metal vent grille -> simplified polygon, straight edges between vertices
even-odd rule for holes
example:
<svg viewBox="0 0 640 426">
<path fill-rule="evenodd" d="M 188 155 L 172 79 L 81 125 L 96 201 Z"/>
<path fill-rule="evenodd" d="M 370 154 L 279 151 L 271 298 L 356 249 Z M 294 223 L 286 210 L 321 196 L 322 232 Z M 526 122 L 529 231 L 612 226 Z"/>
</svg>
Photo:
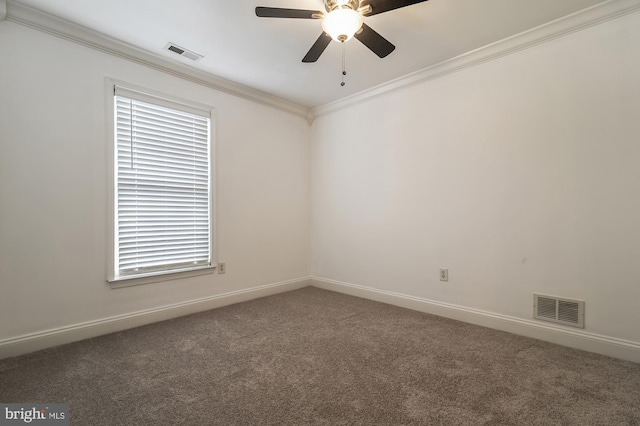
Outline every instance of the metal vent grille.
<svg viewBox="0 0 640 426">
<path fill-rule="evenodd" d="M 185 50 L 182 54 L 182 56 L 195 61 L 198 61 L 202 56 L 199 55 L 192 52 L 186 51 Z"/>
<path fill-rule="evenodd" d="M 168 43 L 164 48 L 164 49 L 175 53 L 179 55 L 194 61 L 198 61 L 204 57 L 196 53 L 188 50 L 173 43 Z"/>
<path fill-rule="evenodd" d="M 567 299 L 544 295 L 534 294 L 533 317 L 537 319 L 554 322 L 575 327 L 584 328 L 584 312 L 585 302 L 580 300 Z"/>
<path fill-rule="evenodd" d="M 181 55 L 184 53 L 184 50 L 177 47 L 173 45 L 170 45 L 168 48 L 168 50 L 172 51 Z"/>
<path fill-rule="evenodd" d="M 555 319 L 556 317 L 556 300 L 554 299 L 543 297 L 538 297 L 537 314 L 538 317 L 550 318 Z"/>
</svg>

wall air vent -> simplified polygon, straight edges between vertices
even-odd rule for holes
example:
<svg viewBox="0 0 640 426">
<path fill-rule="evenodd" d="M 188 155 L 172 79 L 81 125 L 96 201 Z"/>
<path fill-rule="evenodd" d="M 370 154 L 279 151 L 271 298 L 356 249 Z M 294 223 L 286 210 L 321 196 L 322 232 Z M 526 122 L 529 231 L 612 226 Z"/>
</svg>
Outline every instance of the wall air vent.
<svg viewBox="0 0 640 426">
<path fill-rule="evenodd" d="M 585 302 L 580 300 L 567 299 L 544 295 L 534 294 L 533 311 L 533 317 L 536 319 L 558 323 L 575 327 L 584 328 L 584 316 Z"/>
<path fill-rule="evenodd" d="M 177 45 L 173 43 L 168 43 L 164 48 L 164 49 L 172 52 L 189 59 L 195 61 L 199 61 L 203 56 L 196 53 L 188 50 Z"/>
</svg>

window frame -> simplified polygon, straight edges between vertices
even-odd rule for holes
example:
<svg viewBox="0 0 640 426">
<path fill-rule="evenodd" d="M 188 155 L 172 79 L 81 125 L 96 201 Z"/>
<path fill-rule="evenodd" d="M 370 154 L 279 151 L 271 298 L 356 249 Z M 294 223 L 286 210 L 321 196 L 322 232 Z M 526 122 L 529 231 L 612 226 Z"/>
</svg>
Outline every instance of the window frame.
<svg viewBox="0 0 640 426">
<path fill-rule="evenodd" d="M 217 166 L 215 162 L 217 158 L 215 140 L 216 129 L 215 110 L 212 106 L 174 96 L 166 93 L 162 93 L 148 88 L 106 77 L 105 81 L 107 124 L 107 198 L 107 269 L 106 280 L 112 288 L 119 288 L 190 277 L 214 273 L 217 266 L 216 257 L 217 253 L 216 204 L 216 176 Z M 140 100 L 147 102 L 157 100 L 159 105 L 165 103 L 183 105 L 187 107 L 209 112 L 210 125 L 209 130 L 209 219 L 210 223 L 209 238 L 210 264 L 180 269 L 157 271 L 131 275 L 119 275 L 115 269 L 117 254 L 116 230 L 117 226 L 117 181 L 117 153 L 115 106 L 115 90 L 116 86 L 129 92 L 140 93 Z"/>
</svg>

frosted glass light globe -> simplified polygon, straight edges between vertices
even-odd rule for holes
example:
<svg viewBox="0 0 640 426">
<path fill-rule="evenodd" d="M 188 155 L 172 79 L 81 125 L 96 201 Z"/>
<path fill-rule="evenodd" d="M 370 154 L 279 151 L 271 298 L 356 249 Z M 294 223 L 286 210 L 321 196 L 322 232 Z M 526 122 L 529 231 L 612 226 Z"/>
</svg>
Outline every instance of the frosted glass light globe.
<svg viewBox="0 0 640 426">
<path fill-rule="evenodd" d="M 351 39 L 356 32 L 360 29 L 363 23 L 362 16 L 355 10 L 348 8 L 338 8 L 328 13 L 322 20 L 322 27 L 325 32 L 330 35 L 333 40 L 343 42 Z"/>
</svg>

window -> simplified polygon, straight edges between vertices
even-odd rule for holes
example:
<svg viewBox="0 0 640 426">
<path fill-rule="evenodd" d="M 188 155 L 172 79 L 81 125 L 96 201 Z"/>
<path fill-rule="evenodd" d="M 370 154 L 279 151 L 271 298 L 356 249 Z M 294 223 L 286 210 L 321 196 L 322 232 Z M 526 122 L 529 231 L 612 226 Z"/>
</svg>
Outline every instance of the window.
<svg viewBox="0 0 640 426">
<path fill-rule="evenodd" d="M 113 248 L 109 281 L 120 281 L 144 277 L 152 277 L 172 273 L 202 270 L 213 267 L 211 110 L 151 95 L 115 85 L 113 91 L 112 184 L 112 244 Z"/>
</svg>

